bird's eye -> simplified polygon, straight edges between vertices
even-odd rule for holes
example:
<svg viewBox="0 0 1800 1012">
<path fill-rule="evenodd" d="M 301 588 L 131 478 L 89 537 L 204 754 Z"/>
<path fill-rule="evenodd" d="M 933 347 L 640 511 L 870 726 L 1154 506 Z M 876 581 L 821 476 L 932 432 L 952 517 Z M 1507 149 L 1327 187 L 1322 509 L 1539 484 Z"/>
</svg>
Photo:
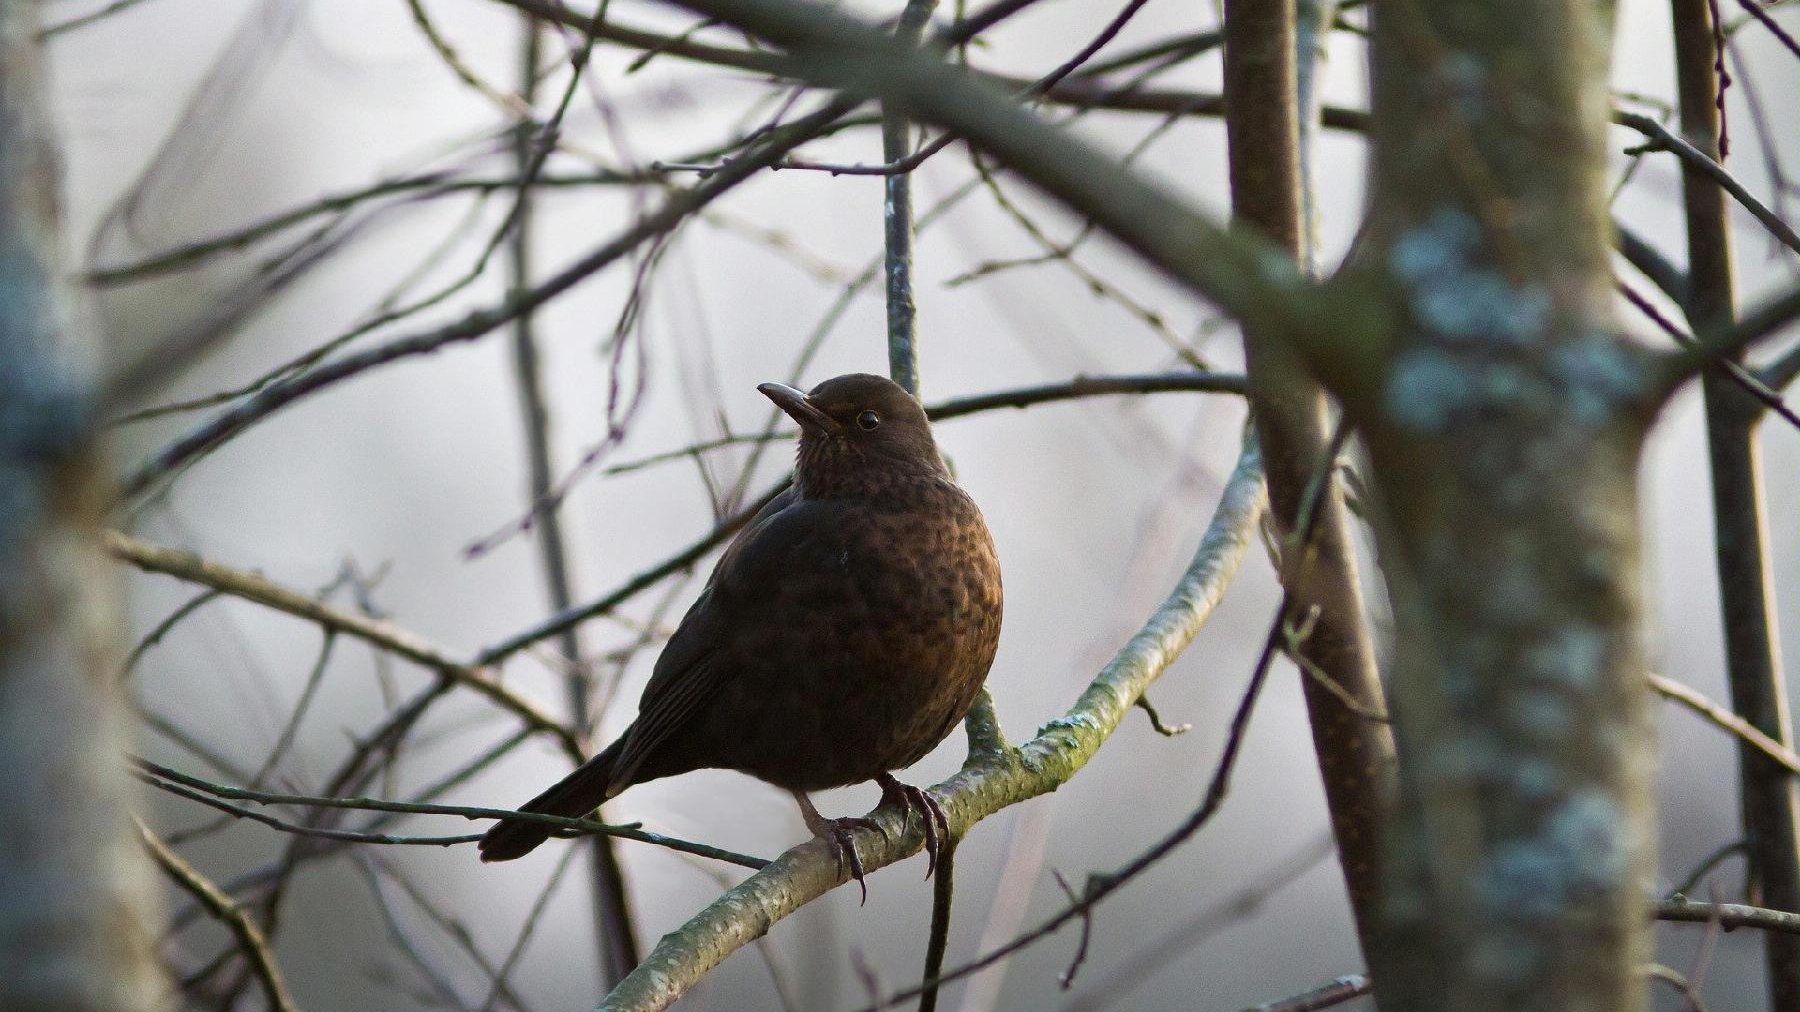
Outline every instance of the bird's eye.
<svg viewBox="0 0 1800 1012">
<path fill-rule="evenodd" d="M 856 422 L 862 430 L 873 430 L 881 424 L 881 417 L 874 410 L 866 410 L 857 415 Z"/>
</svg>

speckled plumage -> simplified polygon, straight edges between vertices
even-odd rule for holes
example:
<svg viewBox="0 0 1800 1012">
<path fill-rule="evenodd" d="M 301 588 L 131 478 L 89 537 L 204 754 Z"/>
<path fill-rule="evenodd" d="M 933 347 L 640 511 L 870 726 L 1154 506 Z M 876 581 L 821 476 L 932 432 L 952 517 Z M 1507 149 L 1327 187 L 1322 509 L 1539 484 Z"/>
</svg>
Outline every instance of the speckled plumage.
<svg viewBox="0 0 1800 1012">
<path fill-rule="evenodd" d="M 640 703 L 638 720 L 612 745 L 522 809 L 579 817 L 633 784 L 703 768 L 736 769 L 797 793 L 868 781 L 915 763 L 946 737 L 970 707 L 996 654 L 1002 611 L 1001 574 L 989 532 L 975 503 L 952 482 L 939 457 L 922 409 L 904 390 L 882 377 L 854 374 L 827 381 L 806 395 L 770 384 L 762 389 L 802 424 L 795 486 L 765 507 L 735 539 L 660 656 Z M 502 821 L 480 843 L 483 860 L 505 860 L 525 854 L 548 836 L 540 825 Z"/>
</svg>

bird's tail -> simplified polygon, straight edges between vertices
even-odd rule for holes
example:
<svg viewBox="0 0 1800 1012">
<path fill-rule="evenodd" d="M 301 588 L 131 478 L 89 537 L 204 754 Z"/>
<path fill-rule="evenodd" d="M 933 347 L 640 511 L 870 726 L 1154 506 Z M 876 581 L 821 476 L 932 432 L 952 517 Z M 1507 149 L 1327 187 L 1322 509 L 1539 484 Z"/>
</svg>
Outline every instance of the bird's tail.
<svg viewBox="0 0 1800 1012">
<path fill-rule="evenodd" d="M 569 818 L 581 818 L 591 813 L 604 801 L 626 736 L 622 737 L 557 783 L 520 807 L 519 811 L 554 815 Z M 477 845 L 482 862 L 506 861 L 522 857 L 549 838 L 554 828 L 542 823 L 504 819 L 491 827 Z"/>
</svg>

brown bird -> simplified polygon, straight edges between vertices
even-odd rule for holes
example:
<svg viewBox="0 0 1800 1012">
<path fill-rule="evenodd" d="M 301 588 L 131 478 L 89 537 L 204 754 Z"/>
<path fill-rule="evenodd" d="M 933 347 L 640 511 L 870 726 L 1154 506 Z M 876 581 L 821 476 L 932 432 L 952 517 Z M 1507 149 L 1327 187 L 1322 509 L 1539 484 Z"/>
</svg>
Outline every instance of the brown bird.
<svg viewBox="0 0 1800 1012">
<path fill-rule="evenodd" d="M 937 451 L 925 412 L 901 387 L 878 375 L 852 374 L 828 380 L 807 393 L 777 383 L 758 388 L 800 425 L 794 485 L 759 511 L 723 554 L 705 587 L 659 656 L 632 725 L 611 745 L 520 810 L 580 818 L 632 785 L 704 768 L 739 770 L 793 793 L 810 830 L 828 842 L 862 883 L 862 868 L 848 830 L 870 820 L 822 818 L 805 793 L 874 780 L 883 786 L 883 800 L 924 816 L 930 873 L 949 831 L 942 810 L 923 790 L 901 784 L 889 772 L 914 764 L 945 738 L 970 707 L 995 656 L 1002 615 L 1001 575 L 993 543 L 978 507 L 952 480 Z M 520 858 L 549 837 L 550 826 L 501 820 L 479 842 L 483 862 Z"/>
</svg>

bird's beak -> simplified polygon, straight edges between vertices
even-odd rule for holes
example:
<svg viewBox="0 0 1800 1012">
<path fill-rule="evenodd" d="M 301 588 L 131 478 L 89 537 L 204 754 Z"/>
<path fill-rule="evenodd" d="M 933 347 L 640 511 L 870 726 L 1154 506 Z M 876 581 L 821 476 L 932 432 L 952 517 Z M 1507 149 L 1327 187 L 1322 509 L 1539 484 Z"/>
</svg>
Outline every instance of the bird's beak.
<svg viewBox="0 0 1800 1012">
<path fill-rule="evenodd" d="M 757 389 L 797 422 L 804 431 L 817 435 L 842 435 L 843 426 L 815 406 L 802 391 L 781 383 L 763 383 Z"/>
</svg>

